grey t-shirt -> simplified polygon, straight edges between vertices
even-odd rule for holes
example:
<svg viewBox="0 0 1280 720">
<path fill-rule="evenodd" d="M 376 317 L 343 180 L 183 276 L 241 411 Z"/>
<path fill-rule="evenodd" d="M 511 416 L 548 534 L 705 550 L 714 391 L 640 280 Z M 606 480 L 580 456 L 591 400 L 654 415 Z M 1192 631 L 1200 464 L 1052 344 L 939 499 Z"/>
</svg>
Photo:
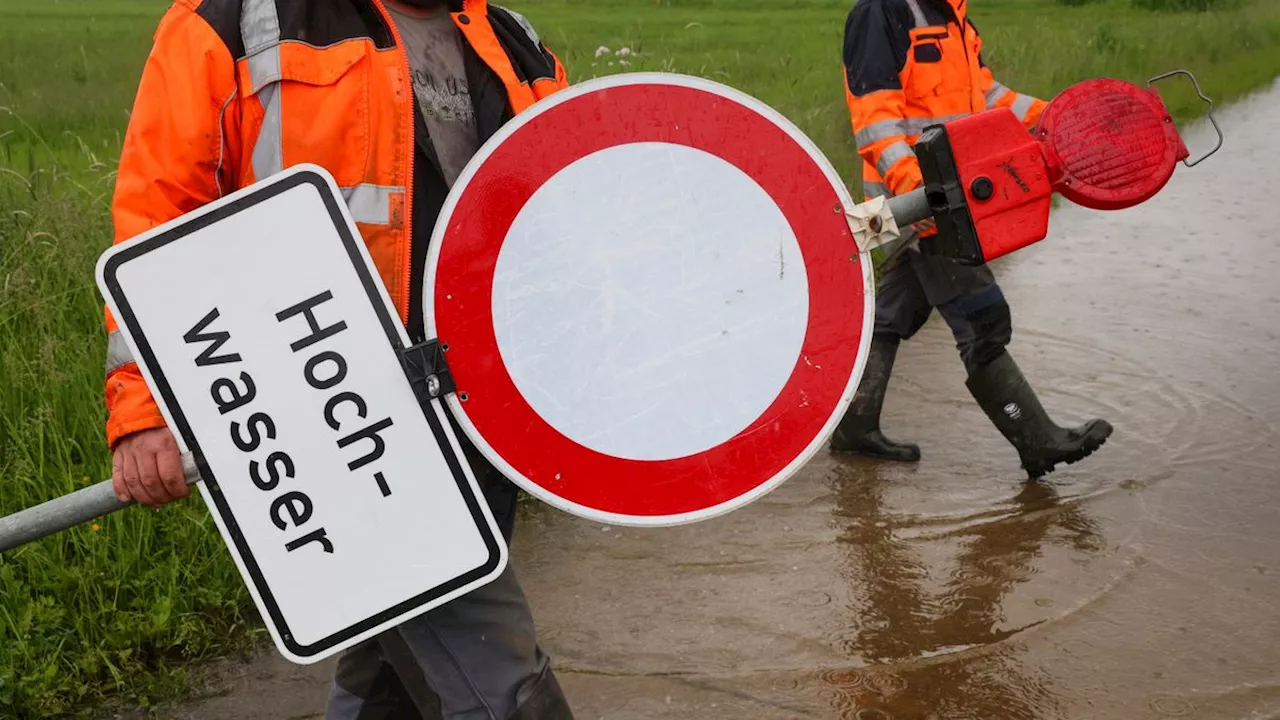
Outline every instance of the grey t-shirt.
<svg viewBox="0 0 1280 720">
<path fill-rule="evenodd" d="M 463 59 L 463 37 L 444 7 L 423 11 L 388 2 L 387 7 L 393 18 L 408 54 L 414 90 L 446 181 L 451 187 L 465 165 L 479 148 L 478 134 Z"/>
</svg>

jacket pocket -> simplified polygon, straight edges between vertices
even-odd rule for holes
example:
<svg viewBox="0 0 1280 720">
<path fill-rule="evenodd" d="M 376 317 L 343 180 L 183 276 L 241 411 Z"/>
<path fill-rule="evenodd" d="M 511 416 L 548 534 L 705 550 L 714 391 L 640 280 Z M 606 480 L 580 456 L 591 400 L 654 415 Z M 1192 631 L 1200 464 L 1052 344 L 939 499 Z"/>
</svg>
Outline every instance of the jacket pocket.
<svg viewBox="0 0 1280 720">
<path fill-rule="evenodd" d="M 284 41 L 259 50 L 241 62 L 241 90 L 246 126 L 258 130 L 246 134 L 246 157 L 251 158 L 255 178 L 260 180 L 295 164 L 312 163 L 322 166 L 343 186 L 362 182 L 368 162 L 371 139 L 369 104 L 369 53 L 375 51 L 368 40 L 351 40 L 322 48 L 296 41 Z"/>
<path fill-rule="evenodd" d="M 943 42 L 950 36 L 945 27 L 922 27 L 911 31 L 912 44 L 908 54 L 908 61 L 906 75 L 908 94 L 926 95 L 935 94 L 944 80 L 945 59 Z"/>
</svg>

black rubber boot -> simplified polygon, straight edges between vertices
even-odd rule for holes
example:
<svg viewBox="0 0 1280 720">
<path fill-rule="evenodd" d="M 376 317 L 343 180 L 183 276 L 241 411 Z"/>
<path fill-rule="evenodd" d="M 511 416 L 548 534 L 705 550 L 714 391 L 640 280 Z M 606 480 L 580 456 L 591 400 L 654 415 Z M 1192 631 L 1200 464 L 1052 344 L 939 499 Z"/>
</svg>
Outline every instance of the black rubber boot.
<svg viewBox="0 0 1280 720">
<path fill-rule="evenodd" d="M 880 415 L 900 340 L 893 335 L 874 334 L 864 375 L 849 409 L 835 430 L 830 445 L 832 452 L 865 455 L 882 459 L 910 462 L 920 461 L 920 449 L 916 444 L 897 443 L 885 437 L 880 429 Z"/>
<path fill-rule="evenodd" d="M 1084 459 L 1104 444 L 1114 429 L 1106 420 L 1094 419 L 1078 427 L 1064 428 L 1057 426 L 1046 413 L 1033 390 L 1008 352 L 972 373 L 967 382 L 970 392 L 994 424 L 1018 451 L 1023 467 L 1033 480 L 1053 471 L 1058 463 L 1071 464 Z"/>
</svg>

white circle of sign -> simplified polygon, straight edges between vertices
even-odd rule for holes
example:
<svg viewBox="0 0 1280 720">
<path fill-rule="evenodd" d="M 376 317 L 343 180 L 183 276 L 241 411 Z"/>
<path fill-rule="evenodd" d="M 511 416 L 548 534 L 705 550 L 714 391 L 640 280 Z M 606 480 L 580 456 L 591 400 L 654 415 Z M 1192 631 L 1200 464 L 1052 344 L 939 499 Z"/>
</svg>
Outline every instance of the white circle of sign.
<svg viewBox="0 0 1280 720">
<path fill-rule="evenodd" d="M 780 394 L 798 360 L 808 316 L 808 287 L 799 244 L 785 216 L 760 185 L 735 166 L 707 152 L 678 144 L 647 142 L 615 146 L 584 157 L 561 170 L 537 190 L 516 217 L 499 254 L 493 284 L 493 316 L 499 351 L 515 385 L 541 417 L 570 439 L 602 454 L 637 460 L 661 460 L 689 456 L 727 442 L 758 418 Z M 700 193 L 713 187 L 720 202 L 707 203 Z"/>
</svg>

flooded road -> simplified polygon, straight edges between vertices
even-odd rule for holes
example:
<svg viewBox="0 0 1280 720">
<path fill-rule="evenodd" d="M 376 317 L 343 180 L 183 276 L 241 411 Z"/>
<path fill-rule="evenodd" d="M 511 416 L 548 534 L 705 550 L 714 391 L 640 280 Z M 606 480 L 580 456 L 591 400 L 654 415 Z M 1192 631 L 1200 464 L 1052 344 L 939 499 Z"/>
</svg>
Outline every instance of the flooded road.
<svg viewBox="0 0 1280 720">
<path fill-rule="evenodd" d="M 884 414 L 889 436 L 921 442 L 925 460 L 915 467 L 820 455 L 800 474 L 756 504 L 718 520 L 681 528 L 646 531 L 599 526 L 540 506 L 525 516 L 514 545 L 515 562 L 577 717 L 619 720 L 678 718 L 1011 719 L 1280 718 L 1280 250 L 1274 226 L 1280 221 L 1280 84 L 1221 114 L 1229 142 L 1221 153 L 1195 169 L 1180 168 L 1160 197 L 1136 209 L 1108 214 L 1065 206 L 1054 215 L 1051 238 L 1004 260 L 996 269 L 1015 316 L 1013 353 L 1059 423 L 1105 416 L 1117 429 L 1109 444 L 1086 461 L 1028 485 L 1012 450 L 971 400 L 949 331 L 937 317 L 901 353 Z M 273 658 L 238 672 L 229 694 L 178 713 L 185 717 L 316 717 L 323 705 L 330 665 L 294 669 Z M 1200 129 L 1187 135 L 1193 152 L 1211 146 L 1212 136 Z"/>
<path fill-rule="evenodd" d="M 1280 248 L 1275 227 L 1280 221 L 1280 84 L 1221 114 L 1228 142 L 1221 153 L 1194 169 L 1180 168 L 1167 190 L 1146 205 L 1114 214 L 1063 206 L 1046 241 L 1007 258 L 996 269 L 1015 316 L 1013 353 L 1059 423 L 1105 416 L 1117 430 L 1100 453 L 1037 484 L 1025 484 L 1016 455 L 971 400 L 949 330 L 937 318 L 901 352 L 885 411 L 886 434 L 921 442 L 925 458 L 917 467 L 821 456 L 774 494 L 729 517 L 691 527 L 654 531 L 608 528 L 542 510 L 524 524 L 514 545 L 522 577 L 578 713 L 583 718 L 1118 718 L 1280 718 Z M 1186 138 L 1194 153 L 1212 146 L 1212 135 L 1198 128 Z"/>
</svg>

